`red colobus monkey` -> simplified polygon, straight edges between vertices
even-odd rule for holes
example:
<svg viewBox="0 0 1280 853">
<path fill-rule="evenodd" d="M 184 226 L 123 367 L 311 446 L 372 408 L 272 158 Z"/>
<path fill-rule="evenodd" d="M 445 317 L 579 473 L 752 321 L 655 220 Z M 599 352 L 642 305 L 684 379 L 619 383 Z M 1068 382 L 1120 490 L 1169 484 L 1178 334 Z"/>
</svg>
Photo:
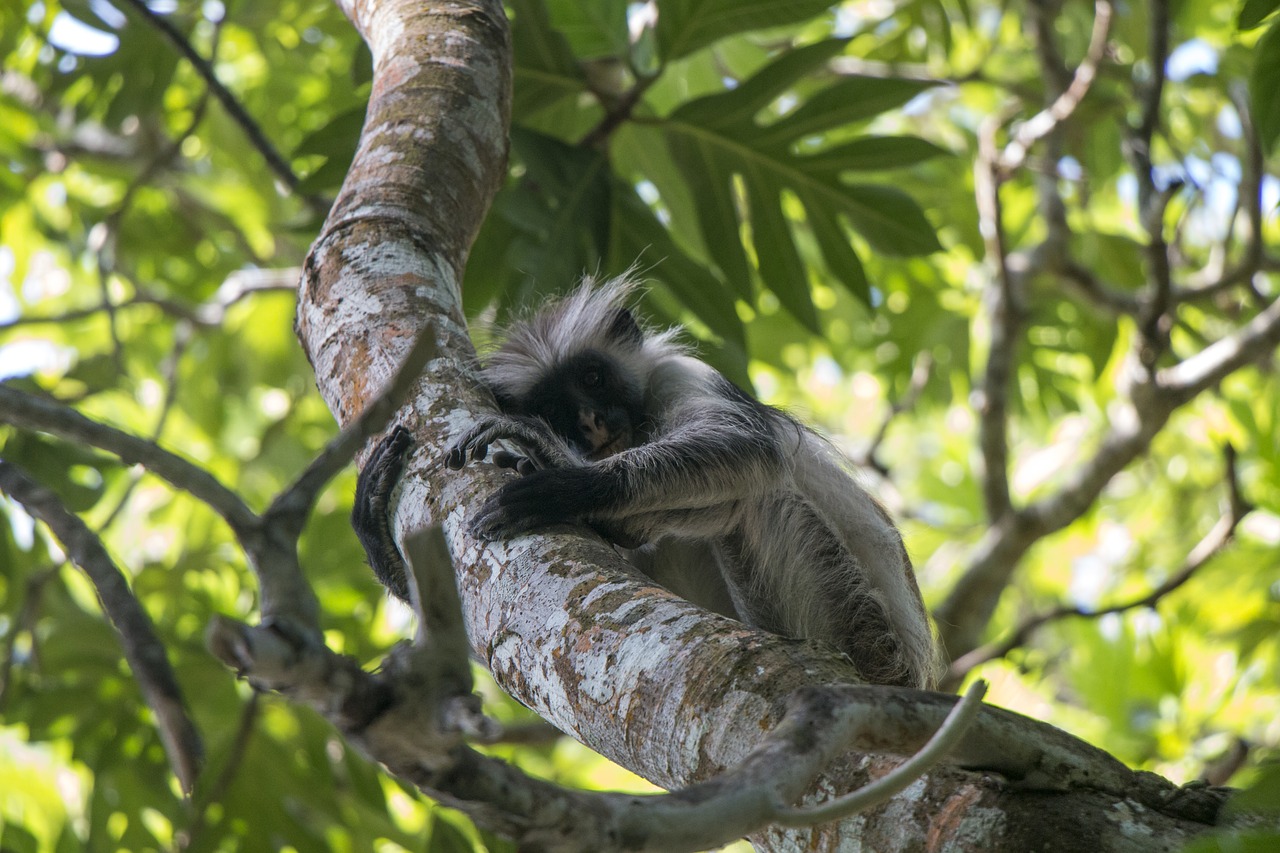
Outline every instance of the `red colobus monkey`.
<svg viewBox="0 0 1280 853">
<path fill-rule="evenodd" d="M 500 346 L 485 360 L 482 375 L 501 411 L 485 417 L 448 451 L 447 465 L 458 470 L 470 459 L 484 459 L 491 443 L 507 439 L 523 452 L 498 451 L 493 460 L 522 474 L 491 495 L 470 523 L 474 536 L 500 540 L 561 523 L 589 525 L 616 544 L 639 569 L 680 595 L 758 628 L 788 637 L 827 640 L 847 654 L 867 682 L 923 688 L 934 685 L 939 660 L 930 626 L 902 538 L 884 509 L 856 482 L 840 454 L 823 439 L 781 411 L 758 402 L 675 342 L 676 331 L 647 331 L 625 305 L 632 283 L 622 278 L 599 285 L 589 280 L 573 293 L 507 328 Z M 386 519 L 386 501 L 398 475 L 409 434 L 399 429 L 383 441 L 361 475 L 353 521 L 379 578 L 393 593 L 406 598 L 404 568 Z"/>
</svg>

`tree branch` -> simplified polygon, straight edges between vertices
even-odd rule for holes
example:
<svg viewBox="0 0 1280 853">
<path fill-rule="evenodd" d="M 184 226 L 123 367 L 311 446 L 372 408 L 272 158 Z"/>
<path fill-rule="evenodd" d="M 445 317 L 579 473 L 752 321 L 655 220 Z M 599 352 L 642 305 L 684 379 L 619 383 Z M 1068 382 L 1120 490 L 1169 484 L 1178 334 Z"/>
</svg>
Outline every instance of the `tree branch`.
<svg viewBox="0 0 1280 853">
<path fill-rule="evenodd" d="M 62 438 L 111 452 L 126 463 L 142 465 L 177 488 L 192 494 L 220 514 L 241 540 L 252 538 L 258 525 L 257 517 L 237 494 L 225 486 L 206 470 L 150 442 L 88 418 L 73 409 L 0 384 L 0 422 L 56 435 Z"/>
<path fill-rule="evenodd" d="M 171 766 L 184 792 L 190 796 L 203 760 L 203 746 L 161 642 L 150 619 L 130 589 L 126 579 L 111 559 L 101 541 L 78 517 L 67 511 L 53 492 L 36 484 L 12 463 L 0 460 L 0 488 L 20 504 L 34 518 L 44 523 L 59 541 L 71 560 L 83 570 L 94 586 L 103 610 L 120 636 L 125 657 L 141 689 L 144 699 L 155 715 L 157 728 Z"/>
<path fill-rule="evenodd" d="M 986 682 L 980 680 L 975 682 L 948 714 L 940 728 L 920 750 L 885 776 L 857 791 L 813 807 L 789 808 L 776 803 L 771 820 L 784 826 L 801 827 L 843 818 L 858 814 L 884 802 L 904 790 L 912 783 L 949 756 L 976 720 L 988 687 Z"/>
<path fill-rule="evenodd" d="M 972 669 L 991 660 L 1005 657 L 1013 650 L 1027 643 L 1031 636 L 1043 626 L 1067 618 L 1096 618 L 1140 608 L 1153 608 L 1166 596 L 1191 580 L 1200 569 L 1229 544 L 1239 523 L 1251 508 L 1241 493 L 1237 477 L 1234 448 L 1227 444 L 1225 455 L 1227 493 L 1225 512 L 1214 526 L 1188 554 L 1182 565 L 1148 593 L 1098 609 L 1087 610 L 1078 606 L 1063 605 L 1025 619 L 1004 639 L 973 650 L 959 657 L 951 663 L 943 685 L 958 685 Z"/>
<path fill-rule="evenodd" d="M 183 34 L 168 20 L 152 11 L 143 0 L 122 0 L 126 5 L 166 38 L 191 65 L 232 119 L 241 129 L 263 157 L 271 171 L 292 191 L 297 191 L 300 180 L 286 161 L 278 152 L 257 123 L 231 93 L 218 79 L 211 65 L 194 48 Z M 308 203 L 323 209 L 325 205 L 316 199 L 308 198 Z"/>
<path fill-rule="evenodd" d="M 1007 177 L 1024 164 L 1030 147 L 1050 134 L 1074 112 L 1090 89 L 1105 51 L 1113 9 L 1109 0 L 1096 0 L 1094 24 L 1086 54 L 1072 76 L 1070 84 L 1045 108 L 1021 125 L 996 162 L 996 167 L 1002 176 Z M 1045 42 L 1052 41 L 1046 35 Z"/>
<path fill-rule="evenodd" d="M 1280 342 L 1280 298 L 1277 298 L 1243 327 L 1177 364 L 1159 371 L 1155 383 L 1158 392 L 1174 405 L 1185 403 L 1201 392 L 1214 386 L 1234 371 L 1271 355 Z"/>
<path fill-rule="evenodd" d="M 268 524 L 254 514 L 241 497 L 225 486 L 206 470 L 148 441 L 92 420 L 69 408 L 0 384 L 0 422 L 49 433 L 111 452 L 127 463 L 142 465 L 177 488 L 193 495 L 222 516 L 243 548 L 258 579 L 262 597 L 261 610 L 265 618 L 296 620 L 298 628 L 317 629 L 319 608 L 314 593 L 306 582 L 298 563 L 296 547 L 297 536 L 279 524 Z"/>
<path fill-rule="evenodd" d="M 72 309 L 52 315 L 20 316 L 0 323 L 0 331 L 27 325 L 61 324 L 94 316 L 111 308 L 118 312 L 123 309 L 141 306 L 155 306 L 165 313 L 201 327 L 216 327 L 222 323 L 229 308 L 245 298 L 256 293 L 278 291 L 296 291 L 300 268 L 293 267 L 277 270 L 258 269 L 238 271 L 227 278 L 211 300 L 194 306 L 149 292 L 135 284 L 135 294 L 130 298 L 109 304 L 105 301 L 95 305 Z"/>
<path fill-rule="evenodd" d="M 21 604 L 8 629 L 0 659 L 0 716 L 2 716 L 7 703 L 17 642 L 20 636 L 25 632 L 30 636 L 33 650 L 38 649 L 38 641 L 34 629 L 40 609 L 40 601 L 45 587 L 57 574 L 60 567 L 54 566 L 47 568 L 42 568 L 26 578 L 23 588 Z M 37 657 L 34 650 L 31 657 Z"/>
<path fill-rule="evenodd" d="M 913 407 L 927 384 L 933 369 L 933 360 L 929 351 L 921 351 L 915 358 L 907 388 L 901 396 L 891 402 L 890 407 L 881 421 L 869 445 L 858 454 L 857 460 L 860 465 L 871 468 L 885 478 L 889 478 L 889 469 L 878 457 L 878 453 L 893 422 L 901 415 Z"/>
<path fill-rule="evenodd" d="M 263 524 L 283 524 L 283 529 L 294 539 L 300 536 L 317 495 L 327 482 L 348 464 L 370 437 L 385 428 L 402 404 L 414 383 L 418 381 L 428 360 L 439 355 L 440 350 L 433 325 L 428 325 L 423 328 L 400 368 L 384 390 L 322 450 L 295 481 L 275 498 L 263 516 Z"/>
<path fill-rule="evenodd" d="M 981 475 L 982 490 L 988 518 L 993 524 L 1012 511 L 1008 479 L 1007 397 L 1021 324 L 1021 311 L 1013 275 L 1008 265 L 1000 197 L 1000 178 L 995 137 L 1000 121 L 993 115 L 985 120 L 979 130 L 979 150 L 975 165 L 975 192 L 990 278 L 984 292 L 989 340 L 985 368 L 976 388 L 974 406 L 979 415 L 979 440 L 983 464 Z"/>
</svg>

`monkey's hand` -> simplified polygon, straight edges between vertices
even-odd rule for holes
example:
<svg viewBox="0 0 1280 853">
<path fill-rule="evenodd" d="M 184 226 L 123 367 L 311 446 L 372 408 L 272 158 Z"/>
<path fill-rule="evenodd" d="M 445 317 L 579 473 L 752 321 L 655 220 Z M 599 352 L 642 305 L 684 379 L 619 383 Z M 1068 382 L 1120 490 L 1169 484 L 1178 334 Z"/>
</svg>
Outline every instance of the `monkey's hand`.
<svg viewBox="0 0 1280 853">
<path fill-rule="evenodd" d="M 535 418 L 500 414 L 484 416 L 446 453 L 446 465 L 453 470 L 461 469 L 469 458 L 477 461 L 485 458 L 490 445 L 499 440 L 512 440 L 525 452 L 523 456 L 505 451 L 496 451 L 493 461 L 501 467 L 511 468 L 527 475 L 539 469 L 560 468 L 578 466 L 582 463 L 564 441 L 554 434 L 545 423 Z"/>
<path fill-rule="evenodd" d="M 404 601 L 409 597 L 404 563 L 394 541 L 388 516 L 388 504 L 391 493 L 401 474 L 405 452 L 413 442 L 409 430 L 397 425 L 374 449 L 359 475 L 352 513 L 352 524 L 378 580 L 392 593 Z"/>
<path fill-rule="evenodd" d="M 588 467 L 537 469 L 519 479 L 506 483 L 485 502 L 471 523 L 472 533 L 478 538 L 488 541 L 508 538 L 553 524 L 585 522 L 591 511 L 607 504 L 610 496 L 607 480 L 599 472 Z"/>
</svg>

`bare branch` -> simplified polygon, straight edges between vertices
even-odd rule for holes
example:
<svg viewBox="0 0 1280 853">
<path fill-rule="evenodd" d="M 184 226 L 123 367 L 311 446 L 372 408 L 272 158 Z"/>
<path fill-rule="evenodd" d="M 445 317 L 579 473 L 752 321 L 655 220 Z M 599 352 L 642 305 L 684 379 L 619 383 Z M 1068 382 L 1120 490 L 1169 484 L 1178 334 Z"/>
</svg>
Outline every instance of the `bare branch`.
<svg viewBox="0 0 1280 853">
<path fill-rule="evenodd" d="M 809 687 L 794 694 L 782 719 L 738 765 L 710 780 L 666 795 L 643 796 L 572 791 L 532 778 L 498 760 L 479 755 L 462 743 L 457 729 L 440 725 L 448 717 L 426 701 L 431 694 L 423 680 L 397 676 L 411 667 L 391 660 L 379 674 L 370 674 L 321 645 L 273 628 L 252 628 L 221 619 L 211 626 L 210 643 L 216 654 L 258 685 L 270 684 L 323 713 L 372 756 L 443 803 L 463 810 L 483 825 L 516 840 L 522 848 L 550 851 L 622 850 L 676 853 L 713 847 L 765 826 L 777 817 L 776 803 L 797 799 L 831 760 L 851 748 L 883 752 L 926 743 L 958 704 L 966 705 L 948 731 L 969 723 L 954 745 L 951 761 L 959 765 L 996 772 L 1030 789 L 1082 787 L 1123 796 L 1164 811 L 1173 786 L 1157 777 L 1136 775 L 1111 757 L 1051 727 L 998 709 L 984 708 L 976 720 L 965 720 L 981 707 L 974 695 L 959 704 L 954 696 L 883 687 Z M 1208 792 L 1202 808 L 1215 811 L 1221 798 Z M 887 785 L 900 783 L 904 777 L 893 772 Z"/>
<path fill-rule="evenodd" d="M 1238 197 L 1239 216 L 1244 219 L 1244 256 L 1228 270 L 1216 270 L 1216 276 L 1194 278 L 1183 288 L 1175 289 L 1171 299 L 1177 303 L 1209 298 L 1229 288 L 1249 282 L 1265 263 L 1265 249 L 1262 238 L 1262 183 L 1265 172 L 1264 154 L 1253 119 L 1248 93 L 1243 84 L 1238 82 L 1229 87 L 1229 94 L 1241 123 L 1245 152 L 1241 158 L 1242 174 Z M 1227 247 L 1223 246 L 1221 256 L 1226 257 Z"/>
<path fill-rule="evenodd" d="M 174 486 L 195 496 L 219 513 L 241 540 L 252 537 L 258 525 L 257 517 L 237 494 L 225 486 L 206 470 L 150 442 L 88 418 L 73 409 L 0 384 L 0 422 L 47 433 L 113 453 L 126 463 L 142 465 Z"/>
<path fill-rule="evenodd" d="M 155 306 L 165 313 L 201 327 L 216 327 L 222 323 L 229 308 L 243 299 L 256 293 L 278 291 L 296 291 L 300 268 L 294 267 L 277 270 L 257 269 L 239 271 L 228 277 L 210 301 L 194 306 L 152 293 L 135 285 L 136 291 L 133 297 L 107 305 L 105 301 L 95 305 L 72 309 L 52 315 L 34 316 L 24 315 L 0 323 L 0 331 L 20 326 L 61 324 L 90 317 L 111 309 L 117 312 L 139 306 Z"/>
<path fill-rule="evenodd" d="M 1006 638 L 970 651 L 951 662 L 945 684 L 958 684 L 974 667 L 1003 656 L 1023 645 L 1043 626 L 1067 618 L 1096 618 L 1140 608 L 1154 608 L 1166 596 L 1191 580 L 1200 569 L 1229 544 L 1239 523 L 1251 508 L 1240 491 L 1235 463 L 1235 450 L 1229 444 L 1225 451 L 1225 477 L 1228 492 L 1224 513 L 1213 527 L 1188 554 L 1182 565 L 1148 593 L 1102 608 L 1089 610 L 1076 606 L 1064 605 L 1030 617 L 1018 625 Z"/>
<path fill-rule="evenodd" d="M 49 433 L 111 452 L 129 464 L 140 464 L 177 488 L 187 492 L 207 504 L 224 518 L 244 550 L 259 581 L 262 597 L 261 610 L 265 618 L 295 620 L 297 628 L 316 629 L 319 609 L 314 593 L 303 576 L 297 559 L 296 536 L 277 524 L 265 524 L 237 494 L 225 486 L 206 470 L 150 442 L 88 418 L 70 408 L 0 384 L 0 422 Z"/>
<path fill-rule="evenodd" d="M 151 442 L 158 443 L 163 434 L 164 428 L 176 399 L 178 388 L 177 371 L 189 340 L 189 329 L 180 326 L 175 332 L 175 345 L 161 368 L 166 387 L 165 397 L 161 403 L 155 426 L 151 434 Z M 129 483 L 117 500 L 115 505 L 98 526 L 97 531 L 100 535 L 110 527 L 128 504 L 142 476 L 141 472 L 131 470 Z"/>
<path fill-rule="evenodd" d="M 895 420 L 902 414 L 911 410 L 927 384 L 933 368 L 932 355 L 927 351 L 921 351 L 915 358 L 908 386 L 904 393 L 890 404 L 890 408 L 881 421 L 870 443 L 858 456 L 858 463 L 875 470 L 882 476 L 887 478 L 890 474 L 886 465 L 878 459 L 878 452 L 886 437 L 889 429 Z"/>
<path fill-rule="evenodd" d="M 420 378 L 426 363 L 440 352 L 434 324 L 427 324 L 423 328 L 400 368 L 384 390 L 322 450 L 295 481 L 275 498 L 263 517 L 264 523 L 283 524 L 289 535 L 295 538 L 300 536 L 307 517 L 319 492 L 336 473 L 346 466 L 370 437 L 383 429 L 399 409 L 414 383 Z"/>
<path fill-rule="evenodd" d="M 468 640 L 452 562 L 442 528 L 437 525 L 410 534 L 405 540 L 407 563 L 410 569 L 408 581 L 411 602 L 419 618 L 418 631 L 414 641 L 413 668 L 440 683 L 452 685 L 457 692 L 471 693 L 472 685 Z"/>
<path fill-rule="evenodd" d="M 1104 54 L 1113 10 L 1109 0 L 1098 0 L 1095 4 L 1095 18 L 1088 48 L 1069 85 L 1050 105 L 1022 124 L 996 161 L 996 166 L 1000 173 L 1006 176 L 1022 166 L 1031 146 L 1051 133 L 1075 111 L 1091 87 Z"/>
<path fill-rule="evenodd" d="M 984 501 L 989 519 L 994 523 L 1012 510 L 1008 480 L 1007 398 L 1021 322 L 1021 310 L 1015 295 L 1015 284 L 1007 260 L 1000 196 L 1000 182 L 995 135 L 999 125 L 999 117 L 992 116 L 983 122 L 979 132 L 979 150 L 975 165 L 975 192 L 979 215 L 979 225 L 985 244 L 986 265 L 991 269 L 990 278 L 984 294 L 989 338 L 985 369 L 975 391 L 974 406 L 980 417 L 980 442 L 983 464 L 981 478 Z"/>
<path fill-rule="evenodd" d="M 125 577 L 111 559 L 100 539 L 79 518 L 68 511 L 53 492 L 38 485 L 11 463 L 0 460 L 0 489 L 22 505 L 32 517 L 44 523 L 58 539 L 72 561 L 83 570 L 93 584 L 103 609 L 120 636 L 125 657 L 156 720 L 158 730 L 171 766 L 185 793 L 191 794 L 203 759 L 203 748 L 200 736 L 190 717 L 185 700 L 151 620 L 130 589 Z"/>
<path fill-rule="evenodd" d="M 1127 315 L 1136 315 L 1141 308 L 1141 304 L 1138 299 L 1113 287 L 1109 287 L 1099 280 L 1091 270 L 1075 261 L 1068 259 L 1055 270 L 1066 282 L 1070 284 L 1087 300 L 1112 312 Z"/>
<path fill-rule="evenodd" d="M 1275 347 L 1280 346 L 1280 297 L 1233 334 L 1219 340 L 1179 363 L 1158 372 L 1155 385 L 1159 392 L 1177 405 L 1214 386 L 1232 372 L 1274 354 Z"/>
<path fill-rule="evenodd" d="M 918 752 L 887 775 L 857 791 L 814 807 L 798 808 L 778 807 L 771 820 L 786 826 L 799 827 L 840 819 L 865 811 L 886 801 L 903 790 L 947 757 L 976 720 L 988 687 L 984 680 L 974 682 L 962 698 L 952 709 L 937 732 Z"/>
<path fill-rule="evenodd" d="M 194 804 L 192 821 L 188 827 L 178 830 L 175 836 L 178 850 L 188 850 L 197 844 L 207 824 L 210 808 L 221 801 L 239 771 L 260 714 L 262 693 L 253 691 L 242 709 L 234 737 L 228 750 L 225 762 L 214 781 L 197 796 Z"/>
<path fill-rule="evenodd" d="M 286 161 L 278 152 L 257 123 L 223 84 L 218 79 L 210 63 L 201 56 L 182 33 L 168 20 L 152 11 L 143 0 L 123 0 L 123 2 L 166 38 L 191 65 L 233 120 L 242 130 L 267 163 L 272 172 L 291 190 L 297 190 L 300 180 Z M 309 198 L 310 203 L 323 209 L 324 204 Z"/>
<path fill-rule="evenodd" d="M 0 716 L 6 705 L 17 641 L 24 632 L 29 635 L 34 648 L 36 641 L 34 629 L 44 588 L 58 574 L 59 566 L 40 569 L 28 577 L 23 586 L 22 601 L 17 613 L 9 626 L 2 653 L 0 653 Z"/>
</svg>

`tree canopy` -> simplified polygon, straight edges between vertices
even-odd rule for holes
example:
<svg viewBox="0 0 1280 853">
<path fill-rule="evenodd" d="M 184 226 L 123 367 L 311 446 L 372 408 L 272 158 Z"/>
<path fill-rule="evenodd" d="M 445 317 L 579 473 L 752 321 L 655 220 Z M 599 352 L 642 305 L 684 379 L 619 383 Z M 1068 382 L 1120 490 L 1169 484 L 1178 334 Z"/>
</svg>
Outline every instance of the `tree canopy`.
<svg viewBox="0 0 1280 853">
<path fill-rule="evenodd" d="M 1275 0 L 1125 3 L 1043 0 L 1015 7 L 986 0 L 827 2 L 509 0 L 515 66 L 509 174 L 471 251 L 462 296 L 471 317 L 503 316 L 590 273 L 636 271 L 650 284 L 641 309 L 658 322 L 686 324 L 702 355 L 732 378 L 829 432 L 899 519 L 952 664 L 948 688 L 988 678 L 989 701 L 1053 723 L 1133 765 L 1174 779 L 1244 786 L 1246 805 L 1280 801 L 1280 422 L 1276 144 L 1280 126 L 1280 21 Z M 431 802 L 348 747 L 316 713 L 252 691 L 206 649 L 205 630 L 217 613 L 247 619 L 261 604 L 249 560 L 236 541 L 236 501 L 211 506 L 157 472 L 152 454 L 79 434 L 71 411 L 191 460 L 256 512 L 269 507 L 338 431 L 293 330 L 299 269 L 354 155 L 371 90 L 370 53 L 336 4 L 319 2 L 173 4 L 97 0 L 0 7 L 0 378 L 0 454 L 105 544 L 107 573 L 97 573 L 9 486 L 0 508 L 0 848 L 7 849 L 507 849 L 506 843 Z M 407 610 L 384 600 L 347 525 L 354 477 L 345 472 L 318 497 L 298 543 L 330 647 L 371 664 L 409 632 Z M 482 680 L 486 711 L 531 739 L 491 748 L 529 771 L 578 787 L 644 786 L 574 743 L 546 736 L 530 713 Z M 126 617 L 149 621 L 168 659 L 198 746 L 186 748 L 113 627 Z M 103 587 L 124 577 L 140 614 L 114 612 Z"/>
</svg>

